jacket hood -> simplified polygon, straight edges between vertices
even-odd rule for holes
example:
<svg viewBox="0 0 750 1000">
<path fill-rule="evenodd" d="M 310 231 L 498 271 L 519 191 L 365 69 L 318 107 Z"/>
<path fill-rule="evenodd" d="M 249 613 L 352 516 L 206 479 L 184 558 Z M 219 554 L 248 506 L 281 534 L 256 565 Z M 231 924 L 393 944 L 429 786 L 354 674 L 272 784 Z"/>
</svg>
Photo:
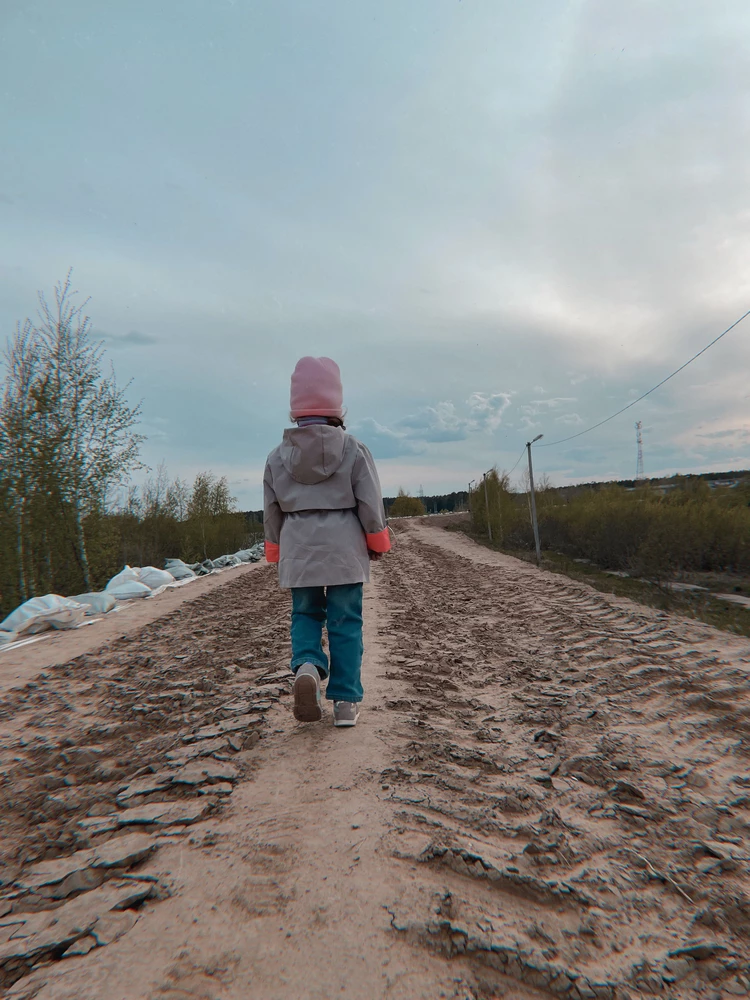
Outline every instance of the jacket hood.
<svg viewBox="0 0 750 1000">
<path fill-rule="evenodd" d="M 315 424 L 307 426 L 294 428 L 285 430 L 279 454 L 283 465 L 293 479 L 307 485 L 317 484 L 331 477 L 339 468 L 343 460 L 347 436 L 341 428 L 322 424 Z"/>
</svg>

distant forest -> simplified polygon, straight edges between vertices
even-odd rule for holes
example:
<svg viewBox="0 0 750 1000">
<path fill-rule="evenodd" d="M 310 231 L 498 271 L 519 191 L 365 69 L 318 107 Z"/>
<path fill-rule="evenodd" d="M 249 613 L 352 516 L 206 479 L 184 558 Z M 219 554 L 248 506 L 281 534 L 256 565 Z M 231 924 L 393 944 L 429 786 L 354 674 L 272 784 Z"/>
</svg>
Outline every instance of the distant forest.
<svg viewBox="0 0 750 1000">
<path fill-rule="evenodd" d="M 428 513 L 452 512 L 456 511 L 467 510 L 467 491 L 458 491 L 446 495 L 424 496 L 419 496 Z M 249 511 L 243 513 L 249 523 L 263 521 L 263 510 Z M 384 505 L 387 513 L 397 497 L 384 497 Z"/>
<path fill-rule="evenodd" d="M 711 472 L 689 475 L 675 475 L 671 477 L 656 477 L 645 480 L 655 486 L 663 487 L 691 480 L 702 480 L 712 484 L 730 484 L 742 482 L 750 478 L 750 470 L 737 470 L 733 471 Z M 448 494 L 419 496 L 428 513 L 467 511 L 467 491 L 456 491 Z M 627 480 L 600 482 L 594 481 L 571 486 L 549 487 L 553 491 L 564 491 L 573 495 L 581 491 L 594 490 L 607 487 L 618 486 L 625 488 L 634 488 L 637 480 Z M 263 510 L 243 512 L 249 524 L 263 522 Z M 397 497 L 384 497 L 384 504 L 387 513 Z"/>
</svg>

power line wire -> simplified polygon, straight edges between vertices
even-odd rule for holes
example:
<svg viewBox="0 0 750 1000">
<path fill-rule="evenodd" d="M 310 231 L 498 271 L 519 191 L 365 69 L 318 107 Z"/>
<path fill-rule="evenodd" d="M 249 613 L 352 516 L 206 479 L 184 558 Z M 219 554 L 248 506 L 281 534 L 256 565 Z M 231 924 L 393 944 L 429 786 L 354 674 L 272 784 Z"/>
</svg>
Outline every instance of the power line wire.
<svg viewBox="0 0 750 1000">
<path fill-rule="evenodd" d="M 520 462 L 527 448 L 524 446 L 519 457 L 514 465 L 508 474 L 509 478 L 510 477 Z"/>
<path fill-rule="evenodd" d="M 539 448 L 552 447 L 569 441 L 584 435 L 610 421 L 641 401 L 678 374 L 715 344 L 750 315 L 750 309 L 742 315 L 742 316 L 682 365 L 642 395 L 606 418 L 579 432 L 559 440 L 538 445 Z"/>
</svg>

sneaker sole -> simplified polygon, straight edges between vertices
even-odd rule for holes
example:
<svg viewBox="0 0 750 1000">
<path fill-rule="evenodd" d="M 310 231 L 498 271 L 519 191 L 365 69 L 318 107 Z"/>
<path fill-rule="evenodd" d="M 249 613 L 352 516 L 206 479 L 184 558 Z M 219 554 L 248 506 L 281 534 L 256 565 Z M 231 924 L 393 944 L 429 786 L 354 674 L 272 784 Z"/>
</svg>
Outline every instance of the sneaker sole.
<svg viewBox="0 0 750 1000">
<path fill-rule="evenodd" d="M 359 712 L 354 720 L 334 720 L 334 726 L 338 728 L 343 727 L 354 727 L 359 717 Z"/>
<path fill-rule="evenodd" d="M 293 691 L 294 697 L 293 713 L 296 720 L 303 722 L 313 722 L 322 720 L 322 711 L 318 696 L 318 686 L 312 676 L 307 675 L 295 679 Z"/>
</svg>

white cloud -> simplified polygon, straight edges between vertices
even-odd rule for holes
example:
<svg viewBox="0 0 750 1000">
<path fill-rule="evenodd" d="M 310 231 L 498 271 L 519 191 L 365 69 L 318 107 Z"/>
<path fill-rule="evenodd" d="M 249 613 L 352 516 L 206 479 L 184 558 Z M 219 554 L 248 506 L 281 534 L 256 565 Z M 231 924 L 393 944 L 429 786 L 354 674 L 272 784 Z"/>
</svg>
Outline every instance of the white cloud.
<svg viewBox="0 0 750 1000">
<path fill-rule="evenodd" d="M 352 432 L 368 446 L 376 459 L 388 459 L 418 454 L 425 449 L 408 438 L 406 434 L 388 427 L 371 418 L 363 418 L 352 427 Z"/>
<path fill-rule="evenodd" d="M 453 401 L 445 400 L 420 408 L 395 422 L 392 426 L 388 427 L 370 418 L 360 421 L 357 426 L 361 432 L 375 441 L 383 457 L 416 452 L 418 443 L 422 448 L 429 443 L 434 445 L 465 441 L 472 435 L 491 434 L 500 427 L 504 414 L 510 406 L 512 394 L 508 392 L 486 393 L 475 390 L 459 409 Z"/>
<path fill-rule="evenodd" d="M 506 392 L 487 393 L 475 392 L 469 396 L 468 404 L 474 429 L 478 430 L 495 431 L 500 425 L 505 411 L 511 406 L 512 398 L 512 393 Z"/>
<path fill-rule="evenodd" d="M 575 413 L 568 413 L 555 417 L 555 422 L 561 425 L 575 427 L 581 427 L 585 422 L 579 414 Z"/>
<path fill-rule="evenodd" d="M 459 415 L 453 402 L 449 401 L 441 401 L 432 406 L 423 407 L 415 413 L 404 418 L 398 422 L 397 428 L 405 433 L 406 437 L 429 442 L 444 442 L 465 440 L 471 428 L 471 421 Z"/>
</svg>

